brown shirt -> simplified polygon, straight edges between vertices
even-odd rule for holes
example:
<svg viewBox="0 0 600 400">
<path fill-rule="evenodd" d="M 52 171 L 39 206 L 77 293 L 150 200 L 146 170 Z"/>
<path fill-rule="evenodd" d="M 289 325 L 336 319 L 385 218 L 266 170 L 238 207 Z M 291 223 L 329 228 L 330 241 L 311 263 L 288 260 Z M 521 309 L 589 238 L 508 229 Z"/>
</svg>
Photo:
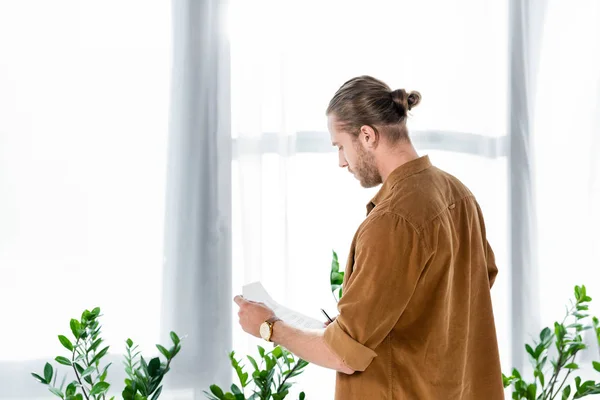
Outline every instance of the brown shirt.
<svg viewBox="0 0 600 400">
<path fill-rule="evenodd" d="M 355 373 L 351 375 L 337 373 L 336 400 L 400 400 L 504 399 L 500 365 L 490 290 L 497 273 L 493 252 L 487 241 L 482 213 L 472 193 L 456 178 L 431 165 L 429 158 L 425 156 L 401 166 L 390 175 L 367 208 L 367 217 L 355 234 L 348 259 L 342 297 L 338 305 L 339 317 L 325 331 L 325 340 L 329 346 Z"/>
</svg>

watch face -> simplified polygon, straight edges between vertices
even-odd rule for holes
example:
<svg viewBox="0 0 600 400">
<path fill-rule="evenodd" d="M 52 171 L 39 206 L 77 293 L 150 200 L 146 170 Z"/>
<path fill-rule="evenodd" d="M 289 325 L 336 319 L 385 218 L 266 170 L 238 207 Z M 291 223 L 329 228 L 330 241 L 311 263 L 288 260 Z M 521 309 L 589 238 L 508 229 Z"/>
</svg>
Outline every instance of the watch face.
<svg viewBox="0 0 600 400">
<path fill-rule="evenodd" d="M 260 334 L 263 339 L 268 340 L 269 340 L 270 336 L 270 328 L 268 323 L 267 322 L 263 322 L 260 327 Z"/>
</svg>

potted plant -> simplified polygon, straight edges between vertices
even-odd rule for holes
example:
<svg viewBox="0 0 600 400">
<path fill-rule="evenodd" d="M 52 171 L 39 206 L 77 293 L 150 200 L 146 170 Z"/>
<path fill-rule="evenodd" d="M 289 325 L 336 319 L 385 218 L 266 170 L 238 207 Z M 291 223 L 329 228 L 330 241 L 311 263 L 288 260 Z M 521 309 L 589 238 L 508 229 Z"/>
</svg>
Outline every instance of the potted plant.
<svg viewBox="0 0 600 400">
<path fill-rule="evenodd" d="M 240 386 L 231 384 L 231 392 L 225 392 L 217 385 L 210 385 L 210 392 L 204 391 L 207 398 L 211 400 L 282 400 L 289 394 L 289 390 L 293 384 L 292 378 L 301 374 L 309 363 L 304 360 L 297 358 L 287 350 L 279 346 L 275 347 L 271 352 L 267 352 L 259 345 L 258 350 L 260 358 L 260 364 L 251 356 L 246 356 L 253 368 L 252 377 L 244 370 L 245 366 L 235 358 L 235 352 L 231 352 L 229 356 L 232 366 L 238 377 Z M 305 400 L 305 395 L 302 391 L 299 396 L 299 400 Z M 249 397 L 245 396 L 247 392 Z"/>
<path fill-rule="evenodd" d="M 571 300 L 564 319 L 560 322 L 554 322 L 554 330 L 547 327 L 542 330 L 539 336 L 539 340 L 525 345 L 533 370 L 533 378 L 527 381 L 518 370 L 514 368 L 510 376 L 503 375 L 504 388 L 512 387 L 512 399 L 541 400 L 549 400 L 557 398 L 563 400 L 576 399 L 595 394 L 600 394 L 600 382 L 589 380 L 584 381 L 577 373 L 580 368 L 577 358 L 580 352 L 589 350 L 582 337 L 582 333 L 587 330 L 591 330 L 600 346 L 600 328 L 598 319 L 587 314 L 592 298 L 587 295 L 585 286 L 575 286 L 574 293 L 575 300 Z M 591 366 L 600 373 L 600 362 L 594 360 Z M 554 354 L 551 358 L 550 353 L 554 347 Z"/>
<path fill-rule="evenodd" d="M 67 357 L 59 356 L 55 358 L 56 362 L 72 369 L 76 378 L 65 387 L 66 379 L 66 374 L 61 384 L 57 386 L 58 371 L 50 363 L 46 363 L 42 374 L 32 373 L 33 377 L 42 384 L 47 386 L 50 392 L 64 400 L 105 400 L 111 385 L 107 380 L 110 364 L 103 365 L 102 359 L 108 353 L 109 347 L 101 345 L 104 341 L 101 336 L 101 327 L 99 321 L 100 315 L 100 308 L 95 308 L 91 311 L 85 310 L 82 314 L 80 319 L 71 319 L 70 328 L 72 335 L 71 339 L 63 335 L 58 336 L 59 341 L 68 352 Z M 161 345 L 156 346 L 165 359 L 163 362 L 158 356 L 146 362 L 131 339 L 126 340 L 126 352 L 124 364 L 127 377 L 122 394 L 123 400 L 155 400 L 161 395 L 163 378 L 169 370 L 171 362 L 181 349 L 181 341 L 175 333 L 171 332 L 171 338 L 173 345 L 169 350 Z"/>
</svg>

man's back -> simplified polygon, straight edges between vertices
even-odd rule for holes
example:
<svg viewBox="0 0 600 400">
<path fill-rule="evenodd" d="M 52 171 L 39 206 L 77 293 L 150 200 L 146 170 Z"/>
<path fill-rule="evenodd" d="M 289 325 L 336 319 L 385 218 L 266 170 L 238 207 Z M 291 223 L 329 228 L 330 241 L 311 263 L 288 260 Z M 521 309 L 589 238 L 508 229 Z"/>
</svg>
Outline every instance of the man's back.
<svg viewBox="0 0 600 400">
<path fill-rule="evenodd" d="M 327 330 L 325 336 L 330 347 L 358 372 L 352 375 L 337 374 L 336 399 L 503 399 L 502 381 L 490 291 L 497 272 L 493 253 L 487 242 L 482 214 L 473 195 L 458 179 L 430 165 L 428 157 L 422 157 L 400 167 L 390 175 L 368 208 L 368 216 L 357 232 L 348 261 L 343 297 L 339 302 L 340 316 Z"/>
</svg>

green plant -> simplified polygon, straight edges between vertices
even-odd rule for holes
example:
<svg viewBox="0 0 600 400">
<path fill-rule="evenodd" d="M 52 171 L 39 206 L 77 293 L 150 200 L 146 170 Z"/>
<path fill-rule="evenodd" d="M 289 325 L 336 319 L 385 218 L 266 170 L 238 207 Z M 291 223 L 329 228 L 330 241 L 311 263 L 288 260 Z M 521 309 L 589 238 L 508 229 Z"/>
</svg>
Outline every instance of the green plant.
<svg viewBox="0 0 600 400">
<path fill-rule="evenodd" d="M 342 289 L 344 277 L 344 272 L 340 271 L 340 267 L 337 253 L 334 251 L 332 251 L 333 255 L 331 265 L 330 278 L 331 290 L 335 300 L 336 300 L 338 303 L 342 296 Z"/>
<path fill-rule="evenodd" d="M 101 361 L 108 352 L 109 346 L 100 346 L 104 341 L 101 337 L 101 327 L 99 322 L 100 308 L 95 308 L 91 311 L 85 310 L 82 314 L 80 320 L 71 319 L 70 327 L 74 340 L 62 335 L 57 336 L 64 349 L 69 350 L 68 357 L 60 356 L 56 357 L 55 362 L 72 368 L 76 379 L 65 387 L 66 374 L 58 387 L 56 383 L 59 372 L 50 363 L 46 363 L 42 374 L 31 373 L 35 379 L 48 387 L 49 391 L 64 400 L 105 400 L 109 389 L 111 385 L 106 381 L 111 362 L 101 368 Z M 161 345 L 156 346 L 166 359 L 166 362 L 161 362 L 160 358 L 152 358 L 148 364 L 129 338 L 126 343 L 125 370 L 128 376 L 122 395 L 124 400 L 155 400 L 159 397 L 162 390 L 161 383 L 165 375 L 169 370 L 170 363 L 181 349 L 180 338 L 172 331 L 171 338 L 174 344 L 169 351 Z"/>
<path fill-rule="evenodd" d="M 286 398 L 293 383 L 291 379 L 301 374 L 308 363 L 301 359 L 295 358 L 293 354 L 278 345 L 270 352 L 266 352 L 264 348 L 258 346 L 258 350 L 261 360 L 260 366 L 253 357 L 247 356 L 254 370 L 250 379 L 248 373 L 244 371 L 245 366 L 241 364 L 241 360 L 235 359 L 235 352 L 231 352 L 229 357 L 233 368 L 236 372 L 240 385 L 231 384 L 231 392 L 225 392 L 217 385 L 210 385 L 210 392 L 203 391 L 209 400 L 281 400 Z M 305 400 L 305 395 L 302 391 L 299 396 L 299 400 Z M 249 397 L 245 397 L 247 391 L 251 392 Z M 248 387 L 253 383 L 253 388 Z"/>
<path fill-rule="evenodd" d="M 533 371 L 533 381 L 529 383 L 523 379 L 522 375 L 517 369 L 513 369 L 511 376 L 503 375 L 504 388 L 512 386 L 512 398 L 516 400 L 520 399 L 533 400 L 550 400 L 559 397 L 563 400 L 581 398 L 589 395 L 600 394 L 600 383 L 590 380 L 583 382 L 580 376 L 573 377 L 573 373 L 578 370 L 579 366 L 576 362 L 576 356 L 588 347 L 583 343 L 582 333 L 587 330 L 592 330 L 600 346 L 600 328 L 598 319 L 587 314 L 592 298 L 587 295 L 585 286 L 576 286 L 574 290 L 575 302 L 571 301 L 564 318 L 562 322 L 555 322 L 553 331 L 547 327 L 542 330 L 539 336 L 539 341 L 534 341 L 533 345 L 526 344 L 525 348 L 529 356 Z M 548 366 L 549 351 L 554 343 L 556 350 L 556 356 L 552 358 Z M 600 363 L 593 360 L 592 365 L 595 370 L 600 372 Z"/>
</svg>

